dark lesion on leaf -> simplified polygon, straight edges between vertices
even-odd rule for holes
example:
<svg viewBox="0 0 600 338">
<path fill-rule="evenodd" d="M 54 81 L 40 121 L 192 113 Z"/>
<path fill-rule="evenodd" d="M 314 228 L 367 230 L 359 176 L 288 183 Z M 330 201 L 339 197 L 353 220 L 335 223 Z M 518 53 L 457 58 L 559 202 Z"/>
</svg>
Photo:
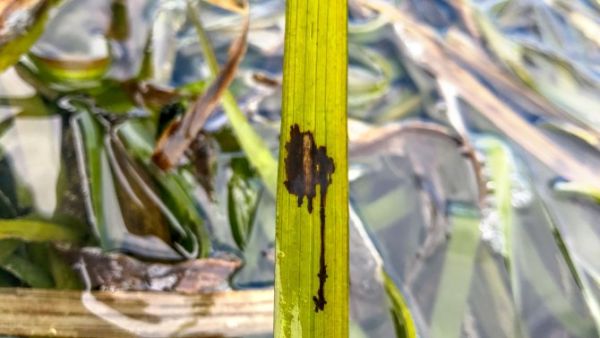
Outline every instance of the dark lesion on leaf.
<svg viewBox="0 0 600 338">
<path fill-rule="evenodd" d="M 318 275 L 319 283 L 319 288 L 316 296 L 312 296 L 315 304 L 315 311 L 323 310 L 327 302 L 325 298 L 324 287 L 327 277 L 325 258 L 325 221 L 326 215 L 325 210 L 327 190 L 332 181 L 331 177 L 335 170 L 334 160 L 327 155 L 327 148 L 323 146 L 317 147 L 313 134 L 309 131 L 301 132 L 298 124 L 293 124 L 290 129 L 290 139 L 286 144 L 287 157 L 285 159 L 286 180 L 284 183 L 289 193 L 297 196 L 298 207 L 302 206 L 305 196 L 307 200 L 307 207 L 310 214 L 313 210 L 313 199 L 315 198 L 318 184 L 320 191 L 320 233 L 321 237 L 320 248 L 320 267 Z"/>
</svg>

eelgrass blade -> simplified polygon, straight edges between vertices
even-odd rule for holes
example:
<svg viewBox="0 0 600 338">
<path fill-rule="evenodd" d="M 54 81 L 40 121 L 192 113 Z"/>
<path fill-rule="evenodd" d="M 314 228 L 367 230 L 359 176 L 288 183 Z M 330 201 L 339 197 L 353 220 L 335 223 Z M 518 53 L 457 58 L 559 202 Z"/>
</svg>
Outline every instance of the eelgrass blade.
<svg viewBox="0 0 600 338">
<path fill-rule="evenodd" d="M 585 184 L 581 184 L 577 182 L 558 181 L 553 185 L 553 189 L 558 193 L 568 195 L 572 195 L 586 197 L 600 204 L 600 189 Z"/>
<path fill-rule="evenodd" d="M 504 272 L 505 268 L 504 262 L 494 257 L 492 249 L 486 246 L 481 245 L 477 253 L 477 267 L 470 296 L 469 304 L 483 335 L 492 337 L 501 333 L 501 337 L 507 337 L 522 338 L 529 337 L 523 329 L 523 324 L 521 319 L 517 314 L 510 287 Z"/>
<path fill-rule="evenodd" d="M 432 315 L 430 337 L 435 338 L 457 338 L 461 336 L 461 329 L 464 315 L 467 310 L 467 304 L 474 268 L 475 254 L 479 245 L 479 229 L 480 215 L 477 207 L 470 205 L 454 205 L 449 217 L 452 224 L 452 232 L 445 260 L 441 279 L 439 283 L 437 296 Z"/>
<path fill-rule="evenodd" d="M 350 299 L 355 302 L 354 296 L 359 300 L 356 304 L 357 309 L 363 305 L 360 300 L 365 287 L 365 281 L 374 278 L 377 282 L 375 287 L 367 282 L 369 297 L 379 294 L 385 295 L 385 302 L 380 304 L 389 311 L 389 317 L 394 328 L 395 338 L 418 338 L 416 321 L 411 312 L 408 303 L 391 276 L 387 272 L 384 264 L 384 260 L 368 232 L 361 216 L 356 211 L 352 203 L 350 203 L 349 211 L 350 223 L 350 244 L 352 251 L 350 255 L 351 277 Z M 359 331 L 352 325 L 363 320 L 360 315 L 352 316 L 350 326 L 350 337 L 354 338 Z M 367 318 L 376 318 L 383 317 L 381 311 Z"/>
<path fill-rule="evenodd" d="M 348 337 L 348 205 L 347 150 L 347 3 L 343 0 L 291 0 L 286 3 L 286 23 L 281 139 L 277 199 L 277 211 L 275 293 L 275 337 Z"/>
<path fill-rule="evenodd" d="M 417 338 L 417 331 L 411 314 L 404 298 L 396 286 L 394 282 L 384 270 L 382 273 L 383 277 L 383 282 L 386 293 L 387 293 L 390 304 L 390 309 L 394 323 L 397 338 Z"/>
<path fill-rule="evenodd" d="M 24 244 L 27 254 L 27 259 L 38 272 L 35 273 L 41 276 L 48 276 L 51 278 L 54 288 L 59 289 L 82 289 L 83 287 L 81 281 L 73 269 L 69 265 L 65 259 L 57 251 L 54 246 L 47 242 L 36 242 L 34 243 L 26 243 Z"/>
<path fill-rule="evenodd" d="M 0 267 L 32 287 L 37 288 L 52 288 L 54 284 L 50 275 L 27 259 L 14 253 L 8 257 L 1 263 Z"/>
</svg>

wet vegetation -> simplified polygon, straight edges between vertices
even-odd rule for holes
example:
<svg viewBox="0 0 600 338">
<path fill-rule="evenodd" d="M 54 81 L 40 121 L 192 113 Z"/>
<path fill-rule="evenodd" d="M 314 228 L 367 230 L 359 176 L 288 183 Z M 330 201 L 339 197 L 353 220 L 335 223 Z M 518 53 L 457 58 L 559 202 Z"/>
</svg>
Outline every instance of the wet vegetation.
<svg viewBox="0 0 600 338">
<path fill-rule="evenodd" d="M 600 333 L 600 174 L 600 89 L 597 65 L 600 54 L 600 4 L 582 0 L 356 0 L 327 2 L 330 12 L 318 7 L 324 1 L 278 1 L 188 0 L 0 0 L 0 310 L 0 335 L 116 336 L 120 335 L 195 336 L 231 336 L 374 337 L 598 337 Z M 28 327 L 14 325 L 39 307 L 33 316 Z"/>
</svg>

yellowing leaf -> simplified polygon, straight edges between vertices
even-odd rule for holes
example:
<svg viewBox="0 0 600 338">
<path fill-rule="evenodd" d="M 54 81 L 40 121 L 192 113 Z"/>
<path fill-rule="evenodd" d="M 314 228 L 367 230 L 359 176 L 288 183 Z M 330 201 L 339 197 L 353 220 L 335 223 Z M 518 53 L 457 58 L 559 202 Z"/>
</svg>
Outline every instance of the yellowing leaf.
<svg viewBox="0 0 600 338">
<path fill-rule="evenodd" d="M 286 26 L 284 64 L 282 117 L 277 202 L 277 240 L 275 337 L 348 337 L 348 210 L 347 145 L 347 3 L 343 0 L 289 0 L 286 4 Z"/>
</svg>

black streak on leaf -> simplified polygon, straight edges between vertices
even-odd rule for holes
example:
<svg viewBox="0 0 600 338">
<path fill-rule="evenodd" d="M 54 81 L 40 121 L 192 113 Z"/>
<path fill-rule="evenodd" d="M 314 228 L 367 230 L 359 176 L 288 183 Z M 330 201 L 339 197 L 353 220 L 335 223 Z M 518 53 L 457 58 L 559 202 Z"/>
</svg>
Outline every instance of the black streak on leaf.
<svg viewBox="0 0 600 338">
<path fill-rule="evenodd" d="M 285 160 L 286 175 L 287 179 L 284 183 L 289 193 L 297 196 L 298 200 L 298 207 L 302 206 L 304 197 L 307 197 L 307 205 L 309 213 L 312 213 L 313 207 L 313 200 L 316 195 L 316 186 L 320 185 L 320 232 L 321 236 L 320 269 L 318 274 L 319 282 L 319 288 L 316 296 L 312 296 L 315 303 L 315 312 L 324 309 L 326 303 L 324 292 L 324 285 L 327 277 L 325 258 L 325 207 L 327 191 L 329 184 L 331 184 L 331 176 L 335 169 L 333 158 L 327 156 L 327 150 L 325 146 L 317 147 L 312 133 L 308 131 L 302 133 L 297 123 L 290 128 L 290 141 L 286 144 L 287 156 Z"/>
</svg>

